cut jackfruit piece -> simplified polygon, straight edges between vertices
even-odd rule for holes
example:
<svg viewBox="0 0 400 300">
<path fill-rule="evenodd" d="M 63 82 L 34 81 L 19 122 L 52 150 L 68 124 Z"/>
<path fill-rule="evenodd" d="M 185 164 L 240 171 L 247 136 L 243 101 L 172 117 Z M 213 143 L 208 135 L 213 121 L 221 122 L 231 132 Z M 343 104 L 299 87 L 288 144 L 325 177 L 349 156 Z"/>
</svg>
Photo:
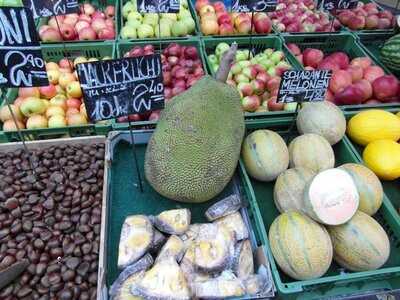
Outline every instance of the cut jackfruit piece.
<svg viewBox="0 0 400 300">
<path fill-rule="evenodd" d="M 146 254 L 142 258 L 132 265 L 128 266 L 119 276 L 112 286 L 110 287 L 109 292 L 111 300 L 139 300 L 143 298 L 135 296 L 131 292 L 131 286 L 136 283 L 144 277 L 145 271 L 150 268 L 154 261 L 150 254 Z"/>
<path fill-rule="evenodd" d="M 157 258 L 156 257 L 156 262 L 163 258 L 165 256 L 171 256 L 178 262 L 182 259 L 183 253 L 183 242 L 178 236 L 172 235 L 170 237 L 162 248 Z"/>
<path fill-rule="evenodd" d="M 198 298 L 205 299 L 224 299 L 230 297 L 239 297 L 245 295 L 245 287 L 243 281 L 239 279 L 226 279 L 215 278 L 202 281 L 196 281 L 194 285 L 195 289 L 195 293 Z"/>
<path fill-rule="evenodd" d="M 168 237 L 161 233 L 159 230 L 155 229 L 154 230 L 154 236 L 153 243 L 150 249 L 150 252 L 155 255 L 158 254 L 161 249 L 168 239 Z"/>
<path fill-rule="evenodd" d="M 167 103 L 160 115 L 157 127 L 148 144 L 145 157 L 145 175 L 149 183 L 156 191 L 164 196 L 178 201 L 194 203 L 207 201 L 218 195 L 229 182 L 236 168 L 238 161 L 245 129 L 243 113 L 241 109 L 240 96 L 236 88 L 224 83 L 219 82 L 207 75 L 201 78 L 189 89 L 183 93 L 176 96 Z"/>
<path fill-rule="evenodd" d="M 154 225 L 162 232 L 173 235 L 180 235 L 186 232 L 190 225 L 191 218 L 191 214 L 189 209 L 183 209 L 169 210 L 161 213 L 155 217 L 152 218 Z"/>
<path fill-rule="evenodd" d="M 237 244 L 234 255 L 232 265 L 232 270 L 238 278 L 245 280 L 249 278 L 254 272 L 254 266 L 253 255 L 250 240 L 247 239 Z"/>
<path fill-rule="evenodd" d="M 191 291 L 192 291 L 192 283 L 194 282 L 195 278 L 195 268 L 194 264 L 195 256 L 196 243 L 193 241 L 187 248 L 185 253 L 180 263 L 180 266 L 182 271 L 184 275 L 188 286 Z"/>
<path fill-rule="evenodd" d="M 226 228 L 213 224 L 203 224 L 200 229 L 196 242 L 195 259 L 195 266 L 199 271 L 208 273 L 219 272 L 223 270 L 229 266 L 230 258 L 233 253 L 234 237 Z"/>
<path fill-rule="evenodd" d="M 197 237 L 199 230 L 201 224 L 197 223 L 195 224 L 191 224 L 188 229 L 185 233 L 179 236 L 183 242 L 184 244 L 184 251 L 185 253 L 189 246 Z"/>
<path fill-rule="evenodd" d="M 239 210 L 241 206 L 241 200 L 238 194 L 233 194 L 212 205 L 205 213 L 206 218 L 211 222 L 222 217 L 232 214 Z"/>
<path fill-rule="evenodd" d="M 216 221 L 212 222 L 221 226 L 223 226 L 230 230 L 234 230 L 236 234 L 236 237 L 237 241 L 243 240 L 249 238 L 249 233 L 247 228 L 240 213 L 236 212 L 234 213 L 216 220 Z"/>
<path fill-rule="evenodd" d="M 251 295 L 259 294 L 262 290 L 264 286 L 264 280 L 263 280 L 261 275 L 257 274 L 253 274 L 245 281 L 246 293 L 246 294 Z"/>
<path fill-rule="evenodd" d="M 165 256 L 164 258 L 154 264 L 154 266 L 148 271 L 146 273 L 142 280 L 135 285 L 132 289 L 132 293 L 145 299 L 164 300 L 176 299 L 181 300 L 190 300 L 190 294 L 187 286 L 185 278 L 181 269 L 173 257 L 169 256 Z"/>
<path fill-rule="evenodd" d="M 147 216 L 143 215 L 134 215 L 126 218 L 124 222 L 122 227 L 119 246 L 118 261 L 118 267 L 122 269 L 134 263 L 138 260 L 148 251 L 151 246 L 153 242 L 154 234 L 153 226 L 150 220 Z"/>
</svg>

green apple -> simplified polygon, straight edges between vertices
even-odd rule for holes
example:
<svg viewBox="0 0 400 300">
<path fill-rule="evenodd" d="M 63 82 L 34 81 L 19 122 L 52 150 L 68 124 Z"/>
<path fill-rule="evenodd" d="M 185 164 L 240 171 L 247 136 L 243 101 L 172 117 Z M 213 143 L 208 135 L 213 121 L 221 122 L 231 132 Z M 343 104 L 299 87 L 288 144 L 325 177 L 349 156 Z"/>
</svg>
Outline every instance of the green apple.
<svg viewBox="0 0 400 300">
<path fill-rule="evenodd" d="M 249 66 L 251 66 L 251 62 L 247 60 L 242 60 L 244 61 L 238 61 L 238 62 L 241 66 L 243 68 Z"/>
<path fill-rule="evenodd" d="M 270 48 L 266 48 L 268 49 L 265 49 L 263 53 L 266 54 L 269 58 L 274 52 L 274 50 Z"/>
<path fill-rule="evenodd" d="M 20 106 L 20 110 L 25 117 L 29 117 L 33 115 L 40 115 L 46 112 L 46 106 L 44 102 L 39 98 L 31 97 L 26 97 L 22 102 Z"/>
<path fill-rule="evenodd" d="M 24 6 L 22 0 L 4 0 L 0 1 L 0 6 L 4 6 L 17 7 L 22 7 Z"/>
<path fill-rule="evenodd" d="M 232 72 L 229 72 L 227 78 L 228 80 L 233 79 L 233 75 Z"/>
<path fill-rule="evenodd" d="M 290 102 L 292 103 L 287 103 L 284 105 L 284 109 L 282 110 L 290 111 L 294 111 L 296 109 L 297 103 L 298 102 Z"/>
<path fill-rule="evenodd" d="M 219 65 L 215 64 L 213 66 L 212 64 L 212 69 L 214 73 L 216 73 L 218 69 Z"/>
<path fill-rule="evenodd" d="M 157 37 L 161 36 L 163 38 L 167 38 L 171 37 L 171 30 L 169 25 L 167 24 L 160 24 L 160 29 L 157 25 L 156 27 L 154 31 L 155 31 L 155 36 Z M 161 31 L 161 35 L 160 33 Z"/>
<path fill-rule="evenodd" d="M 218 58 L 219 59 L 222 55 L 222 54 L 230 49 L 230 48 L 229 44 L 225 43 L 218 43 L 218 45 L 217 45 L 215 50 L 215 54 Z"/>
<path fill-rule="evenodd" d="M 244 51 L 238 50 L 237 49 L 236 56 L 236 61 L 243 61 L 247 59 L 246 55 L 242 52 Z"/>
<path fill-rule="evenodd" d="M 140 22 L 144 21 L 143 20 L 143 16 L 138 12 L 133 11 L 128 14 L 127 19 L 128 21 L 132 20 L 136 20 Z"/>
<path fill-rule="evenodd" d="M 271 77 L 275 77 L 276 75 L 276 68 L 273 66 L 272 66 L 268 68 L 267 72 Z"/>
<path fill-rule="evenodd" d="M 175 21 L 170 18 L 166 18 L 164 17 L 160 19 L 160 24 L 165 24 L 171 26 L 172 26 L 172 25 Z"/>
<path fill-rule="evenodd" d="M 268 56 L 267 55 L 263 53 L 260 53 L 256 55 L 255 56 L 254 58 L 258 64 L 259 63 L 263 60 L 266 59 L 268 59 Z"/>
<path fill-rule="evenodd" d="M 144 19 L 152 18 L 158 20 L 158 14 L 156 13 L 145 13 L 143 17 L 144 17 Z"/>
<path fill-rule="evenodd" d="M 135 11 L 135 7 L 134 6 L 131 2 L 127 2 L 122 8 L 122 14 L 124 19 L 127 19 L 129 14 L 130 14 L 130 13 Z"/>
<path fill-rule="evenodd" d="M 274 63 L 270 60 L 272 59 L 266 58 L 262 60 L 259 63 L 264 66 L 264 67 L 266 70 L 272 66 L 274 66 Z"/>
<path fill-rule="evenodd" d="M 242 50 L 246 57 L 246 59 L 252 59 L 253 58 L 253 54 L 247 49 L 246 50 Z"/>
<path fill-rule="evenodd" d="M 191 19 L 191 15 L 190 11 L 189 11 L 185 9 L 181 9 L 179 13 L 177 14 L 177 18 L 178 20 L 182 20 L 187 17 L 190 17 Z"/>
<path fill-rule="evenodd" d="M 216 55 L 214 54 L 210 54 L 212 55 L 208 55 L 208 57 L 207 57 L 211 65 L 217 64 L 218 66 L 219 61 Z"/>
<path fill-rule="evenodd" d="M 275 51 L 270 57 L 271 60 L 276 64 L 277 64 L 282 60 L 285 58 L 285 54 L 281 51 Z"/>
<path fill-rule="evenodd" d="M 67 126 L 67 122 L 64 115 L 52 115 L 48 120 L 48 126 L 49 128 L 56 127 L 60 127 Z"/>
<path fill-rule="evenodd" d="M 141 22 L 137 20 L 133 19 L 135 20 L 126 21 L 125 24 L 125 26 L 128 26 L 134 28 L 136 30 L 138 29 L 141 24 Z"/>
<path fill-rule="evenodd" d="M 183 21 L 176 21 L 171 27 L 172 36 L 177 37 L 181 36 L 179 37 L 187 36 L 188 34 L 188 29 L 186 25 Z"/>
<path fill-rule="evenodd" d="M 183 19 L 182 22 L 184 22 L 187 27 L 188 31 L 188 34 L 193 34 L 195 29 L 195 22 L 192 17 L 187 17 Z"/>
<path fill-rule="evenodd" d="M 186 0 L 181 0 L 180 3 L 181 6 L 187 9 L 188 7 L 188 1 Z"/>
<path fill-rule="evenodd" d="M 148 24 L 141 24 L 138 30 L 137 34 L 139 38 L 149 38 L 154 37 L 154 30 L 152 26 Z"/>
<path fill-rule="evenodd" d="M 157 28 L 158 26 L 158 19 L 156 19 L 152 17 L 144 17 L 143 22 L 143 24 L 147 24 L 152 26 L 153 28 Z"/>
<path fill-rule="evenodd" d="M 124 26 L 121 30 L 120 37 L 123 39 L 133 39 L 137 38 L 137 30 L 134 28 L 130 26 Z"/>
<path fill-rule="evenodd" d="M 163 18 L 167 17 L 165 18 L 169 18 L 175 21 L 177 21 L 177 14 L 167 13 L 163 13 L 159 15 Z"/>
</svg>

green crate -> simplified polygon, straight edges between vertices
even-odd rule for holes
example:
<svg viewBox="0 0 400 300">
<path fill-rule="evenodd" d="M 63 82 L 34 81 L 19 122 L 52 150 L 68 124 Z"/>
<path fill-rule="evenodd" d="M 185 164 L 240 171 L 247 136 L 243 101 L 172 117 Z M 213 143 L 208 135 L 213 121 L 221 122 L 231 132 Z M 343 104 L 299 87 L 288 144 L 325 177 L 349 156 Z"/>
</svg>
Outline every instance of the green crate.
<svg viewBox="0 0 400 300">
<path fill-rule="evenodd" d="M 390 104 L 386 104 L 372 105 L 374 104 L 366 105 L 353 105 L 341 106 L 339 107 L 343 112 L 346 118 L 347 119 L 361 111 L 371 109 L 383 109 L 390 112 L 397 113 L 400 109 L 400 103 L 398 104 L 388 103 Z"/>
<path fill-rule="evenodd" d="M 385 195 L 381 207 L 374 217 L 383 227 L 389 237 L 391 248 L 391 253 L 386 263 L 380 269 L 376 270 L 361 272 L 348 272 L 333 262 L 325 275 L 318 279 L 298 281 L 294 280 L 287 276 L 278 268 L 269 246 L 267 235 L 269 228 L 274 220 L 279 214 L 273 199 L 273 193 L 274 183 L 266 183 L 251 179 L 250 191 L 250 195 L 254 195 L 252 203 L 258 204 L 263 221 L 264 228 L 262 237 L 267 249 L 274 279 L 277 289 L 277 297 L 283 299 L 320 299 L 326 297 L 332 297 L 366 292 L 370 292 L 376 290 L 391 290 L 400 288 L 400 218 L 396 211 Z M 292 120 L 287 118 L 278 120 L 260 121 L 246 122 L 246 133 L 248 134 L 259 129 L 267 129 L 277 131 L 285 140 L 287 135 L 289 126 Z M 333 146 L 336 160 L 335 166 L 347 163 L 354 162 L 356 163 L 360 161 L 352 150 L 348 139 L 345 136 L 340 142 Z M 299 134 L 295 132 L 292 136 L 292 138 Z"/>
<path fill-rule="evenodd" d="M 108 180 L 105 184 L 107 190 L 105 197 L 107 205 L 105 217 L 106 221 L 104 232 L 105 237 L 104 241 L 103 260 L 100 260 L 99 264 L 104 273 L 99 275 L 99 280 L 104 286 L 98 286 L 99 294 L 102 300 L 107 293 L 107 290 L 116 279 L 121 272 L 117 267 L 118 249 L 122 224 L 127 216 L 136 214 L 155 215 L 165 210 L 182 208 L 186 208 L 190 209 L 192 218 L 191 223 L 201 223 L 208 222 L 204 215 L 205 210 L 219 200 L 234 193 L 238 193 L 242 196 L 243 204 L 247 209 L 248 215 L 245 219 L 251 225 L 252 229 L 250 234 L 253 248 L 263 247 L 260 229 L 262 228 L 259 223 L 262 222 L 257 206 L 248 204 L 250 197 L 246 192 L 250 183 L 246 180 L 246 176 L 243 167 L 238 167 L 233 179 L 219 195 L 209 201 L 201 203 L 193 204 L 178 202 L 169 199 L 162 196 L 153 189 L 143 177 L 144 171 L 144 157 L 148 141 L 151 137 L 152 131 L 135 131 L 134 134 L 136 154 L 138 159 L 140 172 L 142 175 L 143 189 L 143 193 L 140 193 L 137 186 L 137 179 L 131 145 L 120 141 L 114 148 L 108 149 L 113 152 L 112 162 L 107 170 Z M 272 291 L 272 295 L 262 299 L 267 299 L 274 296 Z M 231 299 L 251 299 L 243 297 Z M 129 132 L 122 132 L 122 134 L 129 135 Z M 246 211 L 242 215 L 247 216 Z"/>
<path fill-rule="evenodd" d="M 91 43 L 106 42 L 115 41 L 117 38 L 118 29 L 118 25 L 119 25 L 117 21 L 119 18 L 118 0 L 96 0 L 94 1 L 79 1 L 80 5 L 82 3 L 89 3 L 93 2 L 96 9 L 103 9 L 108 6 L 110 5 L 115 6 L 115 39 L 113 40 L 96 40 L 84 41 L 76 40 L 68 41 L 64 41 L 65 44 Z M 45 17 L 47 18 L 39 18 L 37 22 L 37 27 L 36 25 L 37 31 L 43 25 L 47 24 L 50 17 Z M 51 45 L 53 46 L 58 44 L 62 44 L 62 42 L 42 42 L 41 40 L 41 46 L 47 45 Z"/>
<path fill-rule="evenodd" d="M 218 35 L 204 35 L 201 31 L 199 16 L 196 11 L 195 7 L 196 1 L 191 1 L 192 5 L 194 8 L 196 26 L 198 26 L 199 30 L 199 35 L 204 38 L 218 38 L 216 39 L 223 38 L 245 37 L 249 38 L 250 34 L 243 34 L 223 35 L 224 36 Z M 272 25 L 272 29 L 271 33 L 263 34 L 254 33 L 253 36 L 260 37 L 273 36 L 277 36 L 279 33 L 273 25 L 271 24 Z M 225 4 L 226 8 L 229 13 L 231 2 L 232 1 L 225 1 L 227 0 L 223 1 L 221 1 Z M 211 5 L 212 4 L 220 0 L 210 0 Z"/>
<path fill-rule="evenodd" d="M 380 61 L 373 56 L 370 56 L 368 52 L 364 50 L 364 48 L 359 45 L 355 36 L 349 33 L 344 33 L 337 35 L 332 35 L 323 33 L 325 34 L 304 35 L 302 36 L 298 35 L 286 36 L 281 36 L 285 44 L 293 43 L 297 45 L 303 51 L 307 48 L 314 48 L 319 49 L 323 51 L 325 57 L 335 52 L 344 52 L 349 56 L 350 60 L 356 57 L 370 57 L 374 63 L 376 65 L 380 67 L 384 70 L 387 75 L 392 75 L 381 63 Z"/>
<path fill-rule="evenodd" d="M 160 39 L 156 37 L 141 39 L 139 38 L 127 40 L 128 39 L 122 39 L 120 36 L 120 32 L 125 22 L 125 21 L 122 15 L 122 8 L 125 3 L 129 2 L 129 0 L 120 0 L 119 7 L 120 13 L 118 21 L 118 25 L 117 40 L 126 42 L 147 41 L 158 40 Z M 162 38 L 162 40 L 188 40 L 194 37 L 199 36 L 200 36 L 200 30 L 197 22 L 196 21 L 196 13 L 190 1 L 191 0 L 188 0 L 188 10 L 190 11 L 194 21 L 195 21 L 195 30 L 193 35 L 182 37 L 178 37 Z M 154 29 L 158 31 L 158 28 Z"/>
</svg>

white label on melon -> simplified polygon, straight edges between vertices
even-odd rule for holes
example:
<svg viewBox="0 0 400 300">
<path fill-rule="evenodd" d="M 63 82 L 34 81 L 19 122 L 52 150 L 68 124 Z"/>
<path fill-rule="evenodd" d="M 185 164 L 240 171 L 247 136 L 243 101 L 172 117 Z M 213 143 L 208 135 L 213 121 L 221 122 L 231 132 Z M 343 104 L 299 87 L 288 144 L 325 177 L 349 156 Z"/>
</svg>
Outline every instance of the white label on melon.
<svg viewBox="0 0 400 300">
<path fill-rule="evenodd" d="M 355 213 L 359 205 L 359 195 L 355 184 L 351 176 L 345 171 L 338 169 L 328 169 L 318 174 L 312 181 L 308 190 L 309 203 L 320 222 L 331 225 L 338 225 L 347 222 Z"/>
</svg>

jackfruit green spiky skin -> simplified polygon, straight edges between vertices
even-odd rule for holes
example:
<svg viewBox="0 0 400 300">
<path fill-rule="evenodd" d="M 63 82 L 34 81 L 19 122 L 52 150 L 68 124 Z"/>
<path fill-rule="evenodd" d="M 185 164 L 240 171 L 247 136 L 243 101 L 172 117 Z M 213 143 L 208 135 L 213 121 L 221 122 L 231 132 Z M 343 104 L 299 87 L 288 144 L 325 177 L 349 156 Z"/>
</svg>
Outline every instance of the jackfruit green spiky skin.
<svg viewBox="0 0 400 300">
<path fill-rule="evenodd" d="M 199 80 L 188 90 L 169 101 L 160 115 L 157 127 L 150 140 L 145 154 L 145 176 L 152 187 L 159 193 L 164 196 L 177 201 L 195 203 L 203 202 L 211 199 L 221 192 L 228 183 L 234 172 L 239 158 L 245 128 L 243 113 L 241 109 L 239 94 L 235 87 L 217 81 L 210 76 L 204 76 Z"/>
</svg>

